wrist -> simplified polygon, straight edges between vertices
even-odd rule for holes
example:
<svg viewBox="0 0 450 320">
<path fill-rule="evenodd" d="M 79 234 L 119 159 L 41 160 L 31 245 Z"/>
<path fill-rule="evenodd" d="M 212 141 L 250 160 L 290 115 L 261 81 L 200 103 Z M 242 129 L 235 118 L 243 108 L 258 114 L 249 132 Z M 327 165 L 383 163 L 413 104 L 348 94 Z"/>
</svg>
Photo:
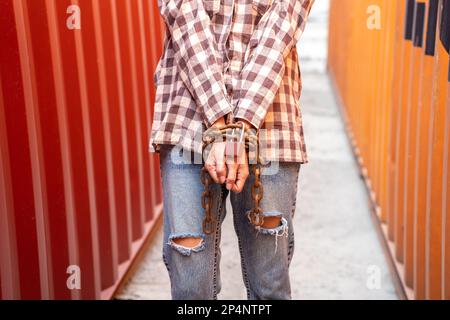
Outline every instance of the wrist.
<svg viewBox="0 0 450 320">
<path fill-rule="evenodd" d="M 236 121 L 239 122 L 243 123 L 245 127 L 245 130 L 249 129 L 253 129 L 257 130 L 257 128 L 250 122 L 244 119 L 240 118 L 236 118 Z"/>
<path fill-rule="evenodd" d="M 222 117 L 218 119 L 212 124 L 212 127 L 218 127 L 225 126 L 226 122 L 225 121 L 225 117 Z"/>
</svg>

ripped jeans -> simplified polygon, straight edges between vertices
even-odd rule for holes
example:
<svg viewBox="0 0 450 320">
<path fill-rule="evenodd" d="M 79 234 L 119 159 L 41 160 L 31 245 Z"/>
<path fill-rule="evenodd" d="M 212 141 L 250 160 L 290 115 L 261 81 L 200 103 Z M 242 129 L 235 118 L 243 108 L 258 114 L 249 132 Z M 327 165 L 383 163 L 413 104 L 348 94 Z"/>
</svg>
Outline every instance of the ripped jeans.
<svg viewBox="0 0 450 320">
<path fill-rule="evenodd" d="M 255 178 L 251 173 L 241 193 L 229 192 L 223 185 L 213 184 L 210 188 L 212 194 L 211 205 L 212 214 L 216 222 L 210 235 L 204 235 L 202 228 L 204 210 L 201 205 L 201 197 L 204 187 L 200 180 L 201 164 L 194 164 L 192 154 L 186 159 L 186 154 L 170 145 L 162 145 L 160 156 L 161 173 L 164 198 L 164 233 L 163 258 L 170 277 L 172 298 L 177 300 L 186 299 L 199 300 L 216 299 L 221 287 L 219 267 L 221 255 L 220 244 L 222 223 L 226 214 L 226 199 L 229 193 L 233 212 L 234 227 L 238 238 L 243 278 L 247 291 L 247 299 L 269 299 L 280 300 L 291 299 L 289 268 L 294 248 L 294 232 L 292 222 L 295 209 L 297 186 L 300 164 L 291 162 L 279 162 L 276 175 L 261 175 L 265 195 L 260 205 L 264 212 L 264 216 L 279 217 L 279 226 L 269 229 L 254 226 L 248 219 L 248 211 L 254 207 L 250 188 Z M 200 240 L 197 246 L 184 246 L 177 244 L 175 239 L 194 238 Z"/>
</svg>

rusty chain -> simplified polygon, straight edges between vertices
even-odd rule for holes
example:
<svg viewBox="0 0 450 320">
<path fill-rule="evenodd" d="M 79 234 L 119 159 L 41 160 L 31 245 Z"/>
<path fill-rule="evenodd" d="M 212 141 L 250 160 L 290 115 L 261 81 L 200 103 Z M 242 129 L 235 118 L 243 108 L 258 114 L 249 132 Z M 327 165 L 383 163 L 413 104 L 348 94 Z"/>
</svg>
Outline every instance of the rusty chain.
<svg viewBox="0 0 450 320">
<path fill-rule="evenodd" d="M 260 207 L 260 203 L 263 198 L 263 186 L 261 180 L 261 162 L 258 151 L 258 137 L 254 130 L 245 127 L 242 122 L 231 123 L 229 118 L 227 124 L 220 127 L 212 127 L 205 131 L 203 138 L 203 150 L 207 152 L 206 147 L 215 142 L 220 138 L 220 141 L 229 141 L 231 138 L 233 142 L 239 137 L 245 141 L 245 149 L 248 151 L 254 150 L 256 159 L 256 163 L 252 165 L 252 172 L 254 175 L 254 182 L 251 188 L 252 199 L 254 203 L 254 208 L 250 211 L 249 218 L 252 223 L 257 226 L 261 226 L 264 222 L 263 212 Z M 215 220 L 211 212 L 212 208 L 212 196 L 210 188 L 213 181 L 209 174 L 204 166 L 201 171 L 201 181 L 204 187 L 201 199 L 202 207 L 205 211 L 205 215 L 202 226 L 204 233 L 208 235 L 212 233 L 214 229 L 213 227 Z M 244 130 L 244 135 L 243 132 L 240 130 Z"/>
<path fill-rule="evenodd" d="M 263 198 L 263 186 L 261 180 L 261 167 L 259 161 L 254 165 L 252 169 L 254 176 L 254 182 L 251 188 L 251 193 L 254 204 L 254 206 L 249 215 L 250 222 L 256 226 L 262 226 L 264 223 L 264 219 L 263 212 L 260 206 L 260 202 Z"/>
<path fill-rule="evenodd" d="M 213 229 L 214 220 L 211 214 L 211 193 L 209 188 L 212 183 L 212 179 L 209 175 L 205 167 L 203 167 L 201 171 L 201 181 L 204 186 L 204 190 L 201 199 L 202 203 L 202 207 L 205 211 L 205 216 L 202 227 L 205 234 L 211 234 Z"/>
</svg>

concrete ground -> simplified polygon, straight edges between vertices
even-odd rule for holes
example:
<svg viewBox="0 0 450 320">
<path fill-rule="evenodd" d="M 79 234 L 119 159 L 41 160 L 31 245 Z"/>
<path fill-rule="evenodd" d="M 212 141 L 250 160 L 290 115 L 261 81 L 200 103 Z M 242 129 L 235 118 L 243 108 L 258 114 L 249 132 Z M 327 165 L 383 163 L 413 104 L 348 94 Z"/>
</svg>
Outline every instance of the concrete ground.
<svg viewBox="0 0 450 320">
<path fill-rule="evenodd" d="M 304 83 L 304 90 L 302 98 L 304 124 L 310 163 L 302 167 L 299 182 L 298 204 L 295 218 L 296 248 L 291 267 L 291 279 L 294 299 L 393 299 L 397 298 L 384 255 L 371 219 L 366 191 L 351 151 L 327 76 L 322 73 L 308 73 L 303 75 Z M 117 299 L 170 299 L 170 288 L 168 276 L 161 258 L 162 233 L 158 232 L 157 236 L 134 275 L 118 295 Z M 240 276 L 241 272 L 237 241 L 232 224 L 232 214 L 228 214 L 223 227 L 221 274 L 223 286 L 219 299 L 246 299 L 245 290 Z"/>
<path fill-rule="evenodd" d="M 366 191 L 358 172 L 358 168 L 351 151 L 325 69 L 326 60 L 328 0 L 320 0 L 314 5 L 307 29 L 301 40 L 298 48 L 303 74 L 302 110 L 305 134 L 310 163 L 302 167 L 299 179 L 298 198 L 294 224 L 296 239 L 296 247 L 291 266 L 291 280 L 294 299 L 393 299 L 397 298 L 384 255 L 371 219 Z M 162 233 L 160 229 L 154 240 L 134 275 L 115 298 L 122 299 L 170 299 L 170 288 L 169 279 L 161 257 Z M 228 205 L 228 213 L 223 226 L 221 272 L 223 289 L 219 296 L 220 299 L 246 299 L 246 294 L 242 281 L 238 245 L 232 222 L 232 211 Z"/>
</svg>

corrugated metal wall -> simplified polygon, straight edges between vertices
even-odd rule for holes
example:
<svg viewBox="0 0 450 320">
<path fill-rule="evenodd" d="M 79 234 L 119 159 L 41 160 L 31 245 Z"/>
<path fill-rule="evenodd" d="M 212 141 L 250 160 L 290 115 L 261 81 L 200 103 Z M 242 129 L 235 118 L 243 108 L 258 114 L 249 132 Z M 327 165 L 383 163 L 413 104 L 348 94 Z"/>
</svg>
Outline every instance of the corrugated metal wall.
<svg viewBox="0 0 450 320">
<path fill-rule="evenodd" d="M 148 153 L 148 142 L 154 93 L 153 74 L 162 49 L 164 26 L 159 17 L 155 0 L 1 0 L 0 5 L 0 290 L 2 299 L 69 299 L 108 298 L 161 212 L 161 193 L 157 158 Z M 81 289 L 69 290 L 66 281 L 72 274 L 67 272 L 70 265 L 80 266 Z"/>
<path fill-rule="evenodd" d="M 450 0 L 428 0 L 424 1 L 404 0 L 331 0 L 329 69 L 345 115 L 348 130 L 384 231 L 408 297 L 420 299 L 450 299 L 450 113 L 449 68 Z M 381 20 L 380 28 L 372 29 L 378 16 Z"/>
</svg>

